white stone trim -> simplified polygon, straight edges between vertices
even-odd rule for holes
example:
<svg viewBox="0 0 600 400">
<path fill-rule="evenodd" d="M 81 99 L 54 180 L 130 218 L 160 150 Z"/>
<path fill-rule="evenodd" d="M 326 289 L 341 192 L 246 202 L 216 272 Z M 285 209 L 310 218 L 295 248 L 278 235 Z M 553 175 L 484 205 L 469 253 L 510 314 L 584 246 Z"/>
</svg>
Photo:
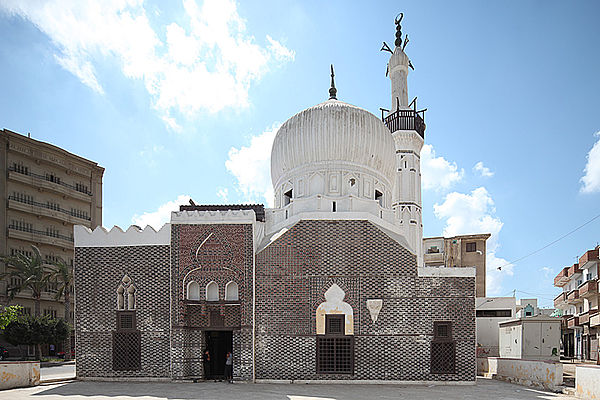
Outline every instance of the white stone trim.
<svg viewBox="0 0 600 400">
<path fill-rule="evenodd" d="M 171 234 L 170 224 L 166 223 L 161 229 L 157 231 L 149 225 L 142 229 L 134 225 L 130 226 L 125 232 L 120 227 L 114 226 L 109 232 L 103 227 L 99 226 L 92 230 L 82 225 L 74 225 L 74 243 L 75 247 L 111 247 L 134 246 L 157 245 L 170 245 Z"/>
<path fill-rule="evenodd" d="M 228 210 L 226 211 L 175 211 L 171 213 L 171 224 L 231 224 L 256 223 L 256 216 L 254 210 Z"/>
<path fill-rule="evenodd" d="M 418 276 L 421 277 L 476 277 L 476 267 L 446 267 L 442 266 L 440 267 L 418 267 Z"/>
</svg>

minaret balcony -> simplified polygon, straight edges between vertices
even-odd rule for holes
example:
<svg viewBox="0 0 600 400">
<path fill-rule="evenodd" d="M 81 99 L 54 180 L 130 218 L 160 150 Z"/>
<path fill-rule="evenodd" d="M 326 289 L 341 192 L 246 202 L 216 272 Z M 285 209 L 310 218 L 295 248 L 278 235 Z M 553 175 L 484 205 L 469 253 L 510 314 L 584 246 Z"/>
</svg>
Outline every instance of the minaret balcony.
<svg viewBox="0 0 600 400">
<path fill-rule="evenodd" d="M 424 135 L 426 127 L 423 116 L 424 110 L 420 111 L 416 111 L 411 109 L 398 109 L 382 119 L 383 121 L 388 128 L 392 133 L 399 130 L 411 130 L 416 131 L 424 140 Z"/>
</svg>

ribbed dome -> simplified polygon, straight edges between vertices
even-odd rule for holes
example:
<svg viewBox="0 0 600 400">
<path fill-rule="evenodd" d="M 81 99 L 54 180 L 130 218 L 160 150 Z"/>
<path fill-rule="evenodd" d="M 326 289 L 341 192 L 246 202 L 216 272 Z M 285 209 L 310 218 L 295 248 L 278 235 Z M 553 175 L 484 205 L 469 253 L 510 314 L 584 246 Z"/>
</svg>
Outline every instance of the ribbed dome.
<svg viewBox="0 0 600 400">
<path fill-rule="evenodd" d="M 338 100 L 329 100 L 296 114 L 283 124 L 277 133 L 273 144 L 271 156 L 271 175 L 274 188 L 278 183 L 281 177 L 297 167 L 322 162 L 342 162 L 369 168 L 377 171 L 391 183 L 394 181 L 395 161 L 395 144 L 390 132 L 380 119 L 366 110 Z"/>
</svg>

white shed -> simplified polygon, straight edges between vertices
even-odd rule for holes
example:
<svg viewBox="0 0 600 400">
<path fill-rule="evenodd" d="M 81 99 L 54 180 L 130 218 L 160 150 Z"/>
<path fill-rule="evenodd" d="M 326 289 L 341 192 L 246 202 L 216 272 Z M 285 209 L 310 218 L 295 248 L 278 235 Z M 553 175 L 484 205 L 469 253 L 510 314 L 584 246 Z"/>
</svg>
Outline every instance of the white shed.
<svg viewBox="0 0 600 400">
<path fill-rule="evenodd" d="M 539 315 L 539 316 L 519 318 L 505 321 L 499 323 L 499 349 L 500 357 L 505 358 L 512 358 L 532 360 L 559 360 L 560 348 L 561 320 L 558 318 Z"/>
</svg>

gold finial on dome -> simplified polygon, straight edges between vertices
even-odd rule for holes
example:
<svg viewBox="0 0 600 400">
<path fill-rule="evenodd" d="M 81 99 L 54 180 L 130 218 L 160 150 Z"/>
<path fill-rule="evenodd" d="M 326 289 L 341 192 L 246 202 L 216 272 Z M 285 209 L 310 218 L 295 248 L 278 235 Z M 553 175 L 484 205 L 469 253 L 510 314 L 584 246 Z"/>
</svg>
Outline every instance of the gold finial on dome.
<svg viewBox="0 0 600 400">
<path fill-rule="evenodd" d="M 332 63 L 331 66 L 331 86 L 329 90 L 330 97 L 329 98 L 330 100 L 333 99 L 337 100 L 337 90 L 335 86 L 334 79 L 334 69 Z"/>
</svg>

